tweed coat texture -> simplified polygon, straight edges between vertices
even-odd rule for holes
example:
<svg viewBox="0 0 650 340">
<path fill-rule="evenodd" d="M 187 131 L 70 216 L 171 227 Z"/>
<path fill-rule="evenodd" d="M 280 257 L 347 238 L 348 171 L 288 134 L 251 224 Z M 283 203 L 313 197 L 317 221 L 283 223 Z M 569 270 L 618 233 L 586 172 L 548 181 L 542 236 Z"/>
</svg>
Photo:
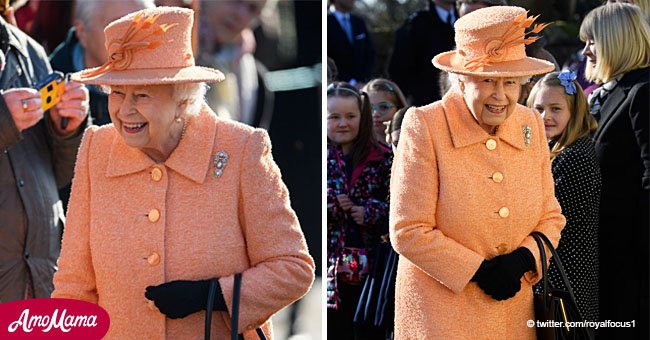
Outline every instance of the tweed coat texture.
<svg viewBox="0 0 650 340">
<path fill-rule="evenodd" d="M 144 297 L 145 287 L 175 280 L 197 280 L 218 277 L 227 306 L 231 307 L 234 273 L 243 272 L 239 326 L 246 339 L 257 339 L 254 329 L 260 326 L 271 337 L 270 316 L 305 294 L 313 283 L 314 267 L 296 216 L 290 206 L 289 195 L 271 155 L 270 141 L 265 131 L 218 118 L 205 104 L 199 116 L 191 118 L 178 146 L 164 163 L 156 163 L 139 150 L 127 146 L 112 125 L 90 128 L 83 138 L 75 170 L 67 225 L 64 233 L 59 268 L 54 278 L 54 297 L 79 299 L 96 303 L 108 311 L 111 321 L 106 339 L 203 339 L 204 312 L 198 312 L 181 319 L 167 319 Z M 214 311 L 212 325 L 212 338 L 224 339 L 229 335 L 230 313 Z M 220 150 L 230 156 L 220 178 L 215 175 L 214 156 Z"/>
<path fill-rule="evenodd" d="M 543 232 L 556 246 L 565 221 L 555 196 L 548 148 L 541 119 L 530 109 L 517 105 L 510 117 L 500 125 L 495 135 L 490 135 L 482 129 L 470 114 L 461 94 L 451 91 L 442 100 L 426 106 L 410 109 L 404 121 L 399 145 L 396 150 L 391 177 L 390 234 L 393 246 L 400 255 L 396 286 L 395 339 L 535 339 L 535 329 L 527 326 L 526 321 L 534 318 L 531 284 L 540 279 L 541 267 L 537 245 L 529 235 L 533 231 Z M 536 271 L 527 272 L 522 279 L 521 289 L 514 297 L 504 301 L 496 301 L 482 291 L 471 279 L 483 260 L 511 252 L 522 246 L 528 248 L 536 258 Z M 524 130 L 529 130 L 528 144 Z"/>
</svg>

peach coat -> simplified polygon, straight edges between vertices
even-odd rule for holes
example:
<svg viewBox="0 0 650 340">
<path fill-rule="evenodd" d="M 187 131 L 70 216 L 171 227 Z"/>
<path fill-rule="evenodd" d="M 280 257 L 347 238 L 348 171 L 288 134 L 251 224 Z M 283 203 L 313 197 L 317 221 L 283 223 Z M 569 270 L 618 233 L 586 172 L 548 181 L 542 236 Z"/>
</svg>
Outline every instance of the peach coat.
<svg viewBox="0 0 650 340">
<path fill-rule="evenodd" d="M 257 339 L 254 329 L 262 325 L 267 336 L 271 335 L 270 316 L 304 295 L 313 283 L 314 267 L 296 216 L 290 206 L 288 191 L 282 181 L 279 169 L 272 159 L 270 141 L 266 131 L 218 118 L 205 104 L 199 116 L 191 118 L 178 146 L 164 163 L 156 163 L 138 149 L 127 146 L 112 125 L 91 128 L 86 131 L 78 155 L 66 228 L 63 237 L 59 269 L 54 278 L 54 297 L 79 299 L 96 303 L 108 311 L 111 323 L 106 339 L 202 339 L 205 311 L 198 312 L 181 319 L 166 319 L 144 295 L 146 286 L 177 280 L 197 280 L 218 277 L 228 309 L 232 304 L 233 273 L 243 272 L 239 327 L 247 339 Z M 212 339 L 229 338 L 230 314 L 225 312 L 213 312 Z M 221 176 L 215 176 L 214 154 L 224 150 L 229 158 Z"/>
<path fill-rule="evenodd" d="M 451 92 L 440 101 L 423 107 L 411 109 L 406 115 L 392 170 L 391 183 L 390 234 L 393 246 L 400 255 L 396 286 L 395 339 L 535 339 L 535 329 L 527 326 L 526 321 L 534 318 L 531 284 L 541 279 L 535 272 L 541 272 L 538 247 L 529 234 L 535 230 L 544 233 L 556 246 L 565 221 L 555 197 L 549 154 L 542 121 L 531 109 L 518 105 L 508 119 L 500 125 L 496 135 L 490 135 L 482 129 L 469 112 L 461 94 Z M 529 248 L 537 260 L 537 271 L 525 273 L 520 290 L 515 297 L 499 302 L 484 293 L 471 279 L 483 260 L 511 252 L 521 246 Z M 529 129 L 529 139 L 524 132 Z"/>
</svg>

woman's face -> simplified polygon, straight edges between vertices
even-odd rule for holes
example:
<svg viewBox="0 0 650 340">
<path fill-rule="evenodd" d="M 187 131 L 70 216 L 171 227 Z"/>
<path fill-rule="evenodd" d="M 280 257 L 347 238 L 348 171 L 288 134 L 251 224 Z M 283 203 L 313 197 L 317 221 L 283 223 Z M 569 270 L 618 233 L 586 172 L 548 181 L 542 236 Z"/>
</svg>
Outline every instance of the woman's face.
<svg viewBox="0 0 650 340">
<path fill-rule="evenodd" d="M 459 86 L 463 94 L 466 103 L 469 109 L 474 115 L 483 129 L 489 133 L 493 132 L 494 128 L 502 124 L 513 111 L 516 106 L 521 88 L 519 78 L 490 78 L 474 76 L 459 76 Z"/>
<path fill-rule="evenodd" d="M 110 116 L 115 128 L 120 134 L 126 144 L 131 147 L 137 148 L 150 155 L 157 152 L 166 153 L 165 151 L 176 146 L 180 138 L 183 124 L 176 122 L 175 117 L 182 112 L 182 106 L 173 99 L 173 85 L 138 86 L 131 85 L 129 86 L 111 86 L 111 92 L 108 97 L 108 103 Z"/>
<path fill-rule="evenodd" d="M 328 106 L 327 124 L 327 135 L 330 140 L 336 144 L 346 147 L 350 147 L 357 137 L 359 132 L 360 120 L 361 115 L 356 97 L 346 97 L 332 96 L 328 97 L 327 108 Z"/>
<path fill-rule="evenodd" d="M 567 127 L 571 116 L 570 110 L 563 87 L 551 86 L 542 86 L 536 94 L 533 106 L 542 116 L 544 123 L 545 131 L 547 139 L 550 140 L 554 139 L 560 136 Z"/>
<path fill-rule="evenodd" d="M 383 135 L 385 128 L 384 122 L 392 120 L 395 113 L 398 109 L 395 102 L 394 95 L 391 93 L 384 91 L 369 91 L 368 96 L 371 104 L 373 124 L 375 132 L 379 132 Z"/>
<path fill-rule="evenodd" d="M 586 57 L 588 62 L 587 66 L 588 68 L 591 64 L 591 67 L 595 67 L 597 62 L 596 45 L 594 39 L 590 39 L 585 42 L 585 46 L 582 51 L 582 54 Z"/>
</svg>

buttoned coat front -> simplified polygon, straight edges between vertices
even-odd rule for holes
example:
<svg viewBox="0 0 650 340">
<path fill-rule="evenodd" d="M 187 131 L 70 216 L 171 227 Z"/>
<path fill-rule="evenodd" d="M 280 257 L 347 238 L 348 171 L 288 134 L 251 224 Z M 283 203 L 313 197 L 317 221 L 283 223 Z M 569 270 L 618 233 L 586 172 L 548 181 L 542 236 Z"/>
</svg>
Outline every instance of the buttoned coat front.
<svg viewBox="0 0 650 340">
<path fill-rule="evenodd" d="M 312 284 L 314 267 L 279 171 L 272 159 L 269 139 L 265 131 L 218 118 L 204 105 L 199 116 L 191 118 L 178 146 L 164 163 L 156 163 L 139 150 L 127 146 L 112 125 L 90 128 L 84 136 L 75 168 L 68 222 L 64 233 L 59 269 L 55 276 L 53 297 L 80 299 L 96 303 L 108 311 L 111 321 L 107 339 L 202 339 L 204 312 L 198 312 L 181 319 L 167 319 L 144 297 L 145 287 L 175 280 L 197 280 L 218 277 L 228 309 L 232 305 L 233 273 L 243 272 L 239 327 L 247 339 L 257 338 L 253 329 L 260 326 L 270 336 L 270 316 L 305 294 Z M 212 326 L 212 338 L 225 339 L 229 334 L 230 314 L 225 312 L 214 312 Z M 221 174 L 217 176 L 215 156 L 221 150 L 229 156 Z"/>
<path fill-rule="evenodd" d="M 400 257 L 397 273 L 395 339 L 535 339 L 535 329 L 528 326 L 527 321 L 534 318 L 531 284 L 539 280 L 540 265 L 539 250 L 529 234 L 533 231 L 543 232 L 556 246 L 565 222 L 555 197 L 548 148 L 541 119 L 529 109 L 518 105 L 494 135 L 487 134 L 472 117 L 460 94 L 451 91 L 440 101 L 423 107 L 411 109 L 406 115 L 392 168 L 391 187 L 390 226 L 391 240 Z M 527 272 L 522 279 L 521 289 L 514 297 L 504 301 L 496 301 L 482 291 L 471 279 L 483 260 L 511 252 L 522 246 L 527 247 L 536 258 L 536 271 Z"/>
</svg>

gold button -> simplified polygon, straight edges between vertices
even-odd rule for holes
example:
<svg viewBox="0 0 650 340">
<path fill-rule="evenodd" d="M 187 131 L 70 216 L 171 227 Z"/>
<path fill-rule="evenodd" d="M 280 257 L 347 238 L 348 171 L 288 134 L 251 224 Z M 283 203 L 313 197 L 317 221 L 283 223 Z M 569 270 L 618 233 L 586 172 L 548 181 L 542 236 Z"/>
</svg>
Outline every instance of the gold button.
<svg viewBox="0 0 650 340">
<path fill-rule="evenodd" d="M 154 252 L 147 258 L 147 262 L 152 266 L 154 266 L 160 263 L 160 256 L 155 252 Z"/>
<path fill-rule="evenodd" d="M 486 142 L 486 147 L 488 150 L 492 150 L 496 149 L 497 145 L 496 141 L 493 139 L 488 139 Z"/>
<path fill-rule="evenodd" d="M 503 243 L 500 243 L 496 248 L 498 253 L 502 255 L 507 253 L 508 249 L 508 248 L 507 244 Z"/>
<path fill-rule="evenodd" d="M 160 214 L 159 210 L 155 209 L 153 209 L 149 212 L 148 217 L 149 221 L 152 222 L 156 222 L 159 220 L 160 216 Z"/>
<path fill-rule="evenodd" d="M 154 168 L 151 173 L 151 179 L 157 182 L 161 180 L 162 178 L 162 171 L 158 168 Z"/>
<path fill-rule="evenodd" d="M 157 311 L 158 309 L 155 305 L 154 301 L 148 300 L 147 304 L 149 309 L 153 311 Z"/>
<path fill-rule="evenodd" d="M 509 209 L 507 207 L 503 207 L 501 208 L 500 208 L 498 213 L 500 217 L 505 218 L 507 218 L 509 215 Z"/>
<path fill-rule="evenodd" d="M 502 182 L 503 178 L 504 178 L 503 174 L 497 171 L 493 173 L 492 178 L 494 182 L 498 183 Z"/>
<path fill-rule="evenodd" d="M 248 330 L 252 330 L 256 328 L 252 325 L 249 325 L 245 328 Z"/>
</svg>

